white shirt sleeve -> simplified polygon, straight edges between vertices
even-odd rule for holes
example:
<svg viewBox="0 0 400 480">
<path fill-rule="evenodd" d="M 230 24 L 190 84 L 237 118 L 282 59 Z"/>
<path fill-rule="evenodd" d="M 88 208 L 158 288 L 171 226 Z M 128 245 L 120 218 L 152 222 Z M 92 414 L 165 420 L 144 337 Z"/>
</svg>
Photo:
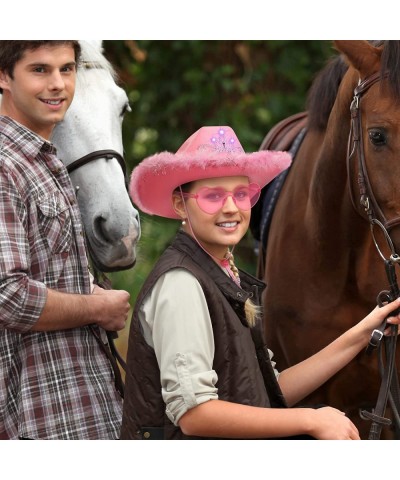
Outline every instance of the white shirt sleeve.
<svg viewBox="0 0 400 480">
<path fill-rule="evenodd" d="M 271 361 L 272 366 L 276 377 L 278 380 L 280 373 L 276 367 L 276 362 L 273 360 L 274 354 L 270 349 L 266 349 L 268 350 L 269 357 Z"/>
<path fill-rule="evenodd" d="M 162 394 L 166 407 L 166 413 L 170 420 L 176 425 L 183 414 L 191 408 L 212 399 L 218 399 L 216 384 L 218 378 L 216 373 L 213 369 L 214 349 L 214 341 L 212 325 L 204 293 L 197 279 L 189 272 L 184 269 L 174 269 L 161 276 L 143 304 L 139 316 L 147 343 L 154 348 L 160 370 Z"/>
</svg>

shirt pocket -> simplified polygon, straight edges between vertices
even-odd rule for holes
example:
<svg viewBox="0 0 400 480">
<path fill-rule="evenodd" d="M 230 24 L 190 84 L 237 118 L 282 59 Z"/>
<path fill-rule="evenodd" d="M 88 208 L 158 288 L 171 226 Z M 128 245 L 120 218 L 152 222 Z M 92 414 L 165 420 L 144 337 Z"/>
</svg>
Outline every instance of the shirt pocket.
<svg viewBox="0 0 400 480">
<path fill-rule="evenodd" d="M 60 192 L 55 192 L 41 198 L 38 203 L 38 209 L 40 228 L 43 235 L 46 239 L 52 253 L 58 254 L 69 251 L 72 239 L 72 222 L 68 204 L 66 203 L 64 198 Z"/>
</svg>

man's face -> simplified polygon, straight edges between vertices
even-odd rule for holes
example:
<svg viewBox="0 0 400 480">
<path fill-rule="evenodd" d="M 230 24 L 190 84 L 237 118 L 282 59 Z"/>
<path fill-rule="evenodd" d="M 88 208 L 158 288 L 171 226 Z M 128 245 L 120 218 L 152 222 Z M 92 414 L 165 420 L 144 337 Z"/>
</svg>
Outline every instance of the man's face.
<svg viewBox="0 0 400 480">
<path fill-rule="evenodd" d="M 73 47 L 68 45 L 59 45 L 55 46 L 43 46 L 33 50 L 27 50 L 20 61 L 16 63 L 13 74 L 13 78 L 3 72 L 0 72 L 0 86 L 3 90 L 3 96 L 0 113 L 9 116 L 44 138 L 49 139 L 55 124 L 61 121 L 72 101 L 75 89 L 76 71 L 75 53 Z"/>
</svg>

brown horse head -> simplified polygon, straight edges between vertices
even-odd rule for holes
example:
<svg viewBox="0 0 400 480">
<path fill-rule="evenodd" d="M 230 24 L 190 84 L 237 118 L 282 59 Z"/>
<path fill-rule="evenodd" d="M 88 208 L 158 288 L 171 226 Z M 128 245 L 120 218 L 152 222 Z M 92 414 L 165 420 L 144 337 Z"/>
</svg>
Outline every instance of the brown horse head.
<svg viewBox="0 0 400 480">
<path fill-rule="evenodd" d="M 377 294 L 388 285 L 383 262 L 371 234 L 371 214 L 389 231 L 395 250 L 400 251 L 400 190 L 398 186 L 400 175 L 400 104 L 399 100 L 400 56 L 399 42 L 370 43 L 366 41 L 335 41 L 334 46 L 340 53 L 316 78 L 308 97 L 308 128 L 280 194 L 270 225 L 265 265 L 266 292 L 264 302 L 266 335 L 269 346 L 275 353 L 278 368 L 282 369 L 312 355 L 363 318 L 376 304 Z M 380 383 L 376 354 L 370 358 L 361 352 L 356 359 L 304 402 L 325 403 L 346 411 L 365 436 L 370 424 L 361 420 L 358 413 L 359 409 L 374 406 Z M 390 255 L 391 250 L 382 231 L 379 227 L 375 238 L 383 255 Z M 362 84 L 373 76 L 370 86 Z M 357 97 L 357 88 L 364 89 Z"/>
<path fill-rule="evenodd" d="M 378 225 L 376 237 L 385 232 L 386 237 L 380 239 L 378 247 L 385 257 L 400 250 L 400 227 L 400 204 L 397 193 L 398 177 L 400 166 L 396 156 L 400 146 L 399 127 L 400 85 L 397 65 L 400 59 L 399 42 L 388 42 L 383 46 L 375 47 L 366 42 L 338 41 L 334 45 L 343 52 L 351 68 L 357 72 L 360 84 L 356 87 L 351 109 L 352 123 L 352 134 L 349 139 L 349 170 L 352 174 L 350 194 L 355 208 L 374 225 Z M 388 247 L 386 248 L 387 236 L 390 236 Z"/>
</svg>

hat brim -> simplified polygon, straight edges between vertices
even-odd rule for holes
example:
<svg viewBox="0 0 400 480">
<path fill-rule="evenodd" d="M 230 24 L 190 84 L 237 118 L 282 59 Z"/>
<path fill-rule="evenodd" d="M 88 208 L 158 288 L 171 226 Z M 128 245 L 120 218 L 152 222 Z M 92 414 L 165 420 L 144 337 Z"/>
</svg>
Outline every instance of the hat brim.
<svg viewBox="0 0 400 480">
<path fill-rule="evenodd" d="M 172 193 L 179 186 L 193 181 L 211 178 L 233 176 L 247 176 L 250 183 L 256 183 L 262 188 L 280 173 L 289 167 L 291 160 L 290 153 L 277 151 L 259 151 L 252 153 L 241 153 L 222 158 L 213 158 L 209 152 L 199 152 L 194 155 L 180 154 L 173 154 L 169 152 L 161 152 L 145 159 L 133 170 L 130 181 L 129 190 L 133 202 L 139 209 L 147 214 L 176 219 L 180 217 L 175 212 L 172 205 Z"/>
</svg>

